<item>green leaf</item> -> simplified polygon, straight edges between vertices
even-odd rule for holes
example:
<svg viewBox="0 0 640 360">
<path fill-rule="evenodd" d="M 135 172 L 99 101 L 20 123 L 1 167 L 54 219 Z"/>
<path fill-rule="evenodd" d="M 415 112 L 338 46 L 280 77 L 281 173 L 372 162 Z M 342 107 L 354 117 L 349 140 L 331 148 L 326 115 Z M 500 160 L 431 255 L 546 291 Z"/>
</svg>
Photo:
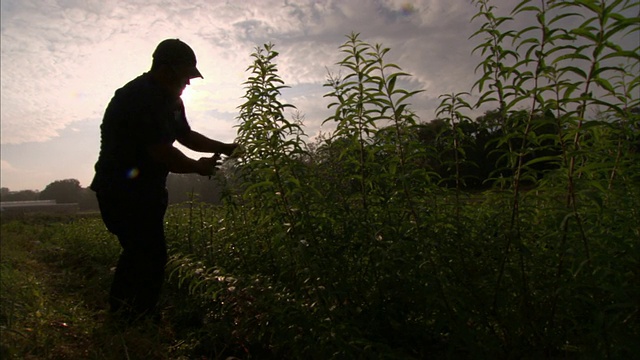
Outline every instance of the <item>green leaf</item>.
<svg viewBox="0 0 640 360">
<path fill-rule="evenodd" d="M 576 74 L 585 79 L 587 78 L 587 74 L 580 68 L 573 66 L 568 66 L 561 69 L 565 72 L 570 72 Z"/>
<path fill-rule="evenodd" d="M 633 51 L 617 51 L 612 53 L 605 55 L 601 57 L 601 61 L 604 60 L 616 58 L 626 58 L 636 60 L 636 61 L 640 61 L 640 56 L 637 52 Z"/>
<path fill-rule="evenodd" d="M 558 156 L 544 156 L 540 157 L 537 157 L 531 160 L 527 161 L 524 165 L 526 167 L 530 167 L 530 166 L 538 163 L 549 162 L 556 162 L 560 161 L 560 157 Z"/>
<path fill-rule="evenodd" d="M 596 83 L 606 90 L 611 93 L 615 93 L 616 92 L 615 90 L 608 80 L 605 79 L 600 77 L 598 77 L 593 80 L 596 82 Z"/>
</svg>

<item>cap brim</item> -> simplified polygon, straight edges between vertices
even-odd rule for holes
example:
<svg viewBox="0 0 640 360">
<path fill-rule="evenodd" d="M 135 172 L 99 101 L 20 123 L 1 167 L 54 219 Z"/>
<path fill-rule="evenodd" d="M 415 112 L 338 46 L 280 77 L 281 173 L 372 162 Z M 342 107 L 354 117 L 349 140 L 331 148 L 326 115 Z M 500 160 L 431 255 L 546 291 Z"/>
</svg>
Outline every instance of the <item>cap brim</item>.
<svg viewBox="0 0 640 360">
<path fill-rule="evenodd" d="M 189 77 L 192 78 L 203 78 L 202 74 L 200 73 L 198 69 L 195 66 L 189 69 Z"/>
</svg>

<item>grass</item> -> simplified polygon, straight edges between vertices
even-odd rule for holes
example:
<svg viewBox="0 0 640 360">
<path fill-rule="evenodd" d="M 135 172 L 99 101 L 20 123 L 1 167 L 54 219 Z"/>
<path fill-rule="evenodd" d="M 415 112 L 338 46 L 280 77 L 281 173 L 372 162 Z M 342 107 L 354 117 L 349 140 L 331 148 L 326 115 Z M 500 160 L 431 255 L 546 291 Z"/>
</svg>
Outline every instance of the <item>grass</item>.
<svg viewBox="0 0 640 360">
<path fill-rule="evenodd" d="M 179 339 L 168 321 L 160 324 L 144 323 L 124 329 L 110 321 L 107 311 L 107 295 L 113 269 L 119 250 L 118 242 L 104 229 L 99 217 L 50 217 L 34 216 L 24 219 L 3 223 L 0 257 L 1 280 L 0 285 L 0 358 L 5 359 L 180 359 L 185 349 L 185 341 Z"/>
</svg>

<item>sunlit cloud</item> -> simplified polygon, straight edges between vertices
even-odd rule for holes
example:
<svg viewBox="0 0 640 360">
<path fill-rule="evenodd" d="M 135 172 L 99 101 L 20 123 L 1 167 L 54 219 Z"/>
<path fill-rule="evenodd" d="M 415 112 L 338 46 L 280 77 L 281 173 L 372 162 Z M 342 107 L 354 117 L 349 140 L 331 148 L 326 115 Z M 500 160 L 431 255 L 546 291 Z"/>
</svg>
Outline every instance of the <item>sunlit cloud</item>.
<svg viewBox="0 0 640 360">
<path fill-rule="evenodd" d="M 1 128 L 0 141 L 4 149 L 2 159 L 14 164 L 38 164 L 42 162 L 26 159 L 18 150 L 30 144 L 56 142 L 69 155 L 59 154 L 44 164 L 51 164 L 50 179 L 76 177 L 85 185 L 89 182 L 100 141 L 97 132 L 103 112 L 115 90 L 150 68 L 152 52 L 159 41 L 175 36 L 189 43 L 196 52 L 203 79 L 194 79 L 184 96 L 190 123 L 194 129 L 222 141 L 232 141 L 236 135 L 238 108 L 242 103 L 252 51 L 266 43 L 273 43 L 280 55 L 276 60 L 280 76 L 291 89 L 283 92 L 284 101 L 297 106 L 297 114 L 304 117 L 305 131 L 310 136 L 331 130 L 332 123 L 321 125 L 333 110 L 327 109 L 328 99 L 322 97 L 329 90 L 323 87 L 328 71 L 337 71 L 336 63 L 342 59 L 339 47 L 353 31 L 359 33 L 364 41 L 383 44 L 392 48 L 387 61 L 396 63 L 413 76 L 408 86 L 427 90 L 415 99 L 414 107 L 423 119 L 431 119 L 438 95 L 454 88 L 467 90 L 471 82 L 466 68 L 468 52 L 465 29 L 473 7 L 466 1 L 423 0 L 419 1 L 366 0 L 358 1 L 312 0 L 270 0 L 233 2 L 201 0 L 187 2 L 175 0 L 136 2 L 122 0 L 49 2 L 41 0 L 2 0 Z M 70 161 L 77 158 L 77 140 L 66 139 L 78 124 L 85 124 L 77 136 L 92 136 L 82 142 L 96 144 L 85 148 L 81 162 Z M 16 172 L 13 177 L 3 165 L 2 176 L 14 186 L 26 186 Z M 42 167 L 33 171 L 44 174 Z M 47 151 L 35 153 L 47 156 Z M 96 129 L 89 134 L 87 128 Z"/>
<path fill-rule="evenodd" d="M 59 131 L 72 123 L 90 119 L 97 122 L 114 90 L 150 67 L 150 55 L 158 41 L 167 37 L 179 37 L 191 44 L 196 51 L 205 79 L 193 85 L 187 102 L 194 107 L 193 114 L 217 108 L 231 112 L 239 105 L 246 68 L 251 62 L 250 53 L 265 42 L 274 42 L 281 55 L 277 60 L 283 79 L 292 86 L 313 83 L 323 83 L 328 68 L 341 59 L 338 47 L 352 31 L 362 32 L 364 38 L 373 41 L 389 41 L 386 45 L 399 47 L 393 60 L 405 60 L 403 65 L 414 71 L 419 84 L 427 84 L 420 62 L 435 63 L 426 59 L 441 55 L 429 43 L 440 43 L 436 39 L 430 40 L 424 29 L 444 26 L 442 12 L 454 13 L 463 4 L 443 6 L 440 1 L 272 1 L 223 3 L 202 0 L 193 2 L 171 1 L 140 3 L 124 1 L 85 1 L 67 2 L 62 8 L 59 4 L 36 1 L 3 1 L 2 58 L 2 142 L 6 144 L 43 141 L 59 135 Z"/>
<path fill-rule="evenodd" d="M 115 90 L 150 68 L 152 51 L 160 40 L 178 37 L 192 46 L 198 56 L 198 66 L 205 79 L 194 79 L 185 96 L 188 118 L 193 128 L 222 141 L 233 141 L 238 109 L 245 91 L 243 84 L 249 74 L 245 71 L 252 62 L 251 54 L 257 46 L 272 42 L 280 55 L 276 60 L 280 76 L 291 89 L 283 93 L 305 118 L 305 131 L 311 136 L 327 128 L 321 124 L 331 111 L 326 108 L 329 100 L 321 96 L 329 90 L 322 87 L 328 72 L 340 71 L 336 65 L 344 56 L 338 49 L 351 33 L 360 33 L 361 40 L 391 48 L 385 60 L 396 64 L 413 76 L 401 84 L 412 90 L 425 90 L 410 101 L 413 109 L 424 122 L 434 118 L 439 95 L 469 91 L 476 78 L 473 71 L 480 57 L 470 54 L 474 44 L 468 39 L 477 26 L 469 21 L 477 10 L 469 0 L 255 0 L 251 1 L 181 0 L 136 1 L 120 0 L 71 0 L 62 2 L 41 0 L 1 0 L 1 23 L 0 142 L 1 146 L 47 143 L 70 135 L 69 129 L 84 123 L 84 129 L 98 129 L 104 111 Z M 81 163 L 64 164 L 84 175 L 69 174 L 65 177 L 90 176 L 100 140 L 96 130 L 86 142 L 97 144 Z M 512 9 L 513 3 L 507 0 L 496 0 L 492 3 L 503 13 Z M 9 159 L 4 151 L 1 158 L 16 166 L 25 162 L 15 151 Z"/>
</svg>

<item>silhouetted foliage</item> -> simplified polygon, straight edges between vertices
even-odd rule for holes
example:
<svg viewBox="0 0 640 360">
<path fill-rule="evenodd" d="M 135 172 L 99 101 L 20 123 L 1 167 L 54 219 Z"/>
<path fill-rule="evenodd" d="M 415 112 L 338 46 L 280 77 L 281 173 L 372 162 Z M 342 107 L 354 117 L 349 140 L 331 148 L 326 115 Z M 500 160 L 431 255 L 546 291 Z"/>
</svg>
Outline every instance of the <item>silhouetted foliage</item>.
<svg viewBox="0 0 640 360">
<path fill-rule="evenodd" d="M 89 188 L 82 188 L 80 192 L 78 200 L 79 208 L 82 211 L 97 211 L 99 208 L 96 196 L 94 191 Z"/>
<path fill-rule="evenodd" d="M 12 192 L 9 188 L 3 187 L 0 194 L 0 201 L 6 202 L 13 201 L 34 201 L 39 199 L 39 192 L 32 190 L 24 190 Z"/>
<path fill-rule="evenodd" d="M 462 120 L 456 125 L 459 133 L 459 150 L 462 154 L 459 171 L 463 189 L 490 189 L 494 184 L 494 180 L 500 178 L 507 178 L 513 175 L 504 155 L 509 151 L 508 144 L 500 140 L 505 138 L 504 128 L 499 124 L 506 124 L 510 127 L 514 127 L 527 115 L 525 111 L 511 113 L 506 119 L 501 119 L 502 115 L 498 109 L 488 111 L 474 121 Z M 453 128 L 446 120 L 436 119 L 420 125 L 417 130 L 418 139 L 423 145 L 439 155 L 427 158 L 427 165 L 443 179 L 441 184 L 450 187 L 454 187 L 454 170 L 452 162 L 454 157 L 454 150 L 449 146 L 453 135 Z M 553 138 L 558 132 L 556 120 L 552 113 L 548 112 L 544 114 L 534 114 L 533 121 L 536 125 L 530 135 L 536 139 L 535 148 L 524 157 L 525 162 L 537 159 L 546 159 L 548 160 L 533 163 L 529 170 L 535 172 L 534 179 L 541 179 L 544 173 L 558 168 L 561 151 L 560 144 Z M 513 135 L 511 139 L 522 139 Z"/>
<path fill-rule="evenodd" d="M 327 82 L 335 132 L 312 148 L 301 141 L 302 127 L 287 118 L 278 93 L 284 86 L 273 61 L 278 55 L 269 44 L 255 52 L 244 103 L 240 108 L 239 141 L 247 148 L 247 155 L 234 166 L 241 178 L 228 183 L 243 185 L 224 194 L 225 207 L 211 208 L 195 206 L 170 214 L 167 235 L 174 239 L 169 270 L 177 284 L 196 299 L 189 302 L 206 317 L 198 344 L 213 350 L 221 343 L 226 350 L 203 352 L 206 357 L 337 358 L 627 358 L 634 354 L 639 332 L 636 277 L 638 227 L 638 193 L 637 116 L 627 109 L 638 105 L 637 51 L 627 51 L 607 41 L 614 33 L 638 28 L 633 21 L 616 12 L 622 2 L 542 2 L 540 8 L 525 0 L 518 3 L 513 14 L 534 12 L 539 23 L 522 31 L 501 29 L 511 18 L 497 17 L 488 1 L 476 1 L 483 24 L 474 37 L 483 37 L 476 50 L 482 53 L 477 105 L 466 103 L 467 93 L 443 95 L 434 121 L 420 125 L 408 105 L 413 92 L 401 88 L 398 79 L 409 75 L 382 59 L 389 49 L 366 43 L 353 33 L 341 47 L 340 78 L 329 74 Z M 588 10 L 592 17 L 573 30 L 554 27 L 565 17 Z M 496 109 L 475 120 L 464 114 L 488 103 Z M 608 58 L 632 62 L 630 68 L 600 66 Z M 603 109 L 601 119 L 586 118 L 594 108 Z M 597 99 L 590 94 L 596 88 L 612 96 Z M 614 85 L 609 73 L 621 76 Z M 230 337 L 215 340 L 222 331 Z M 588 43 L 577 47 L 575 39 Z"/>
<path fill-rule="evenodd" d="M 78 203 L 80 199 L 82 188 L 79 181 L 75 179 L 66 179 L 64 180 L 57 180 L 47 185 L 43 191 L 39 195 L 39 200 L 54 200 L 58 203 Z"/>
<path fill-rule="evenodd" d="M 206 177 L 195 174 L 169 174 L 167 181 L 167 189 L 169 193 L 169 202 L 173 204 L 188 201 L 195 199 L 202 202 L 213 204 L 220 204 L 221 201 L 222 185 L 220 181 L 217 177 Z"/>
</svg>

